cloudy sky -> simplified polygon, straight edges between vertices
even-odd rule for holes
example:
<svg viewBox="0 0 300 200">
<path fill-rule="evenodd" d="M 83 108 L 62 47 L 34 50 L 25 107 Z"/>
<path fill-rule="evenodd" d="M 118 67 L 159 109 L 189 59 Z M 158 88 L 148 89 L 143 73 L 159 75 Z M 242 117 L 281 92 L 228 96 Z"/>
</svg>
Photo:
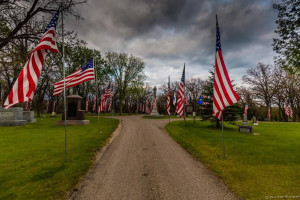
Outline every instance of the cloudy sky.
<svg viewBox="0 0 300 200">
<path fill-rule="evenodd" d="M 199 77 L 205 79 L 208 75 L 214 63 L 215 45 L 215 15 L 218 15 L 221 34 L 221 42 L 224 59 L 231 78 L 238 84 L 242 84 L 241 78 L 249 68 L 254 67 L 259 61 L 268 64 L 273 64 L 272 38 L 276 36 L 274 32 L 276 25 L 277 11 L 272 8 L 273 1 L 265 0 L 89 0 L 87 4 L 78 9 L 85 20 L 77 21 L 71 18 L 67 18 L 66 25 L 78 32 L 78 36 L 88 42 L 88 46 L 99 50 L 103 53 L 110 51 L 124 52 L 135 55 L 144 59 L 146 63 L 146 68 L 147 82 L 151 85 L 159 85 L 167 81 L 167 77 L 171 75 L 171 80 L 179 81 L 184 63 L 186 63 L 186 78 L 194 78 Z"/>
</svg>

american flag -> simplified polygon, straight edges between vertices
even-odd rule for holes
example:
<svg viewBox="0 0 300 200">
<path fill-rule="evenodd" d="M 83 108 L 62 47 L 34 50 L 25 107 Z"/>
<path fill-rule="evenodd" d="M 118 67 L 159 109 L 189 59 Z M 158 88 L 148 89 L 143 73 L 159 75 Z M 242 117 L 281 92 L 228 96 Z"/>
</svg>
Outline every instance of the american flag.
<svg viewBox="0 0 300 200">
<path fill-rule="evenodd" d="M 185 92 L 185 64 L 183 70 L 183 71 L 180 83 L 179 85 L 178 98 L 177 104 L 176 111 L 181 118 L 183 115 L 184 110 Z"/>
<path fill-rule="evenodd" d="M 146 114 L 149 114 L 150 112 L 149 107 L 148 109 L 148 105 L 149 103 L 147 99 L 146 102 Z"/>
<path fill-rule="evenodd" d="M 174 107 L 176 104 L 176 98 L 175 93 L 174 91 L 173 102 Z"/>
<path fill-rule="evenodd" d="M 289 107 L 290 109 L 290 117 L 293 118 L 293 112 L 291 104 Z"/>
<path fill-rule="evenodd" d="M 65 87 L 67 88 L 72 87 L 86 81 L 90 80 L 94 80 L 94 73 L 93 58 L 86 63 L 76 71 L 65 78 Z M 63 92 L 64 88 L 64 80 L 62 80 L 54 84 L 54 89 L 53 96 L 56 96 Z"/>
<path fill-rule="evenodd" d="M 94 97 L 93 111 L 94 112 L 96 108 L 96 103 L 97 99 L 96 98 L 96 94 Z"/>
<path fill-rule="evenodd" d="M 112 104 L 113 92 L 113 88 L 112 86 L 111 92 L 109 98 L 109 103 L 108 112 L 110 112 Z"/>
<path fill-rule="evenodd" d="M 86 113 L 88 110 L 88 105 L 89 101 L 88 97 L 86 97 Z"/>
<path fill-rule="evenodd" d="M 248 105 L 246 102 L 244 111 L 245 115 L 247 115 Z"/>
<path fill-rule="evenodd" d="M 110 96 L 109 101 L 108 112 L 110 112 L 112 103 L 112 96 Z"/>
<path fill-rule="evenodd" d="M 104 104 L 105 96 L 105 91 L 102 91 L 101 95 L 100 96 L 100 100 L 98 110 L 99 114 L 101 111 L 104 111 L 104 107 L 105 108 L 103 104 Z"/>
<path fill-rule="evenodd" d="M 222 112 L 225 108 L 226 107 L 235 103 L 239 101 L 240 97 L 238 95 L 233 89 L 223 58 L 222 54 L 220 38 L 220 32 L 218 24 L 218 21 L 216 21 L 216 26 L 217 30 L 216 37 L 216 45 L 215 66 L 214 84 L 213 99 L 213 115 L 220 120 L 222 116 Z"/>
<path fill-rule="evenodd" d="M 111 85 L 110 81 L 108 85 L 105 90 L 106 91 L 103 91 L 100 97 L 101 105 L 100 103 L 101 107 L 100 105 L 100 111 L 106 111 L 107 103 L 108 98 L 111 96 Z"/>
<path fill-rule="evenodd" d="M 286 102 L 285 105 L 285 112 L 286 116 L 289 116 L 289 109 L 288 102 Z"/>
<path fill-rule="evenodd" d="M 268 110 L 268 117 L 270 120 L 271 116 L 271 105 L 269 105 Z"/>
<path fill-rule="evenodd" d="M 15 104 L 20 103 L 27 101 L 32 101 L 36 88 L 42 69 L 48 51 L 55 53 L 59 53 L 56 44 L 55 32 L 59 14 L 58 10 L 50 22 L 46 29 L 44 34 L 33 51 L 31 53 L 28 60 L 19 75 L 11 90 L 8 95 L 3 107 L 7 109 Z"/>
<path fill-rule="evenodd" d="M 185 104 L 189 104 L 189 98 L 187 96 L 185 99 Z"/>
<path fill-rule="evenodd" d="M 169 78 L 167 92 L 167 112 L 169 116 L 170 114 L 170 75 Z"/>
</svg>

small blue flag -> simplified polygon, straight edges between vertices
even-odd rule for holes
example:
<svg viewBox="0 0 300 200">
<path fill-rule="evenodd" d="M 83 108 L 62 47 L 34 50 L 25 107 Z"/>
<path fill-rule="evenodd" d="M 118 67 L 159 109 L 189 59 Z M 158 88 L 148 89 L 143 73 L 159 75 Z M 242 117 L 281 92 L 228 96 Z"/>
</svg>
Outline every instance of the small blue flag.
<svg viewBox="0 0 300 200">
<path fill-rule="evenodd" d="M 201 94 L 200 96 L 197 103 L 200 105 L 204 104 L 203 103 L 203 99 Z"/>
</svg>

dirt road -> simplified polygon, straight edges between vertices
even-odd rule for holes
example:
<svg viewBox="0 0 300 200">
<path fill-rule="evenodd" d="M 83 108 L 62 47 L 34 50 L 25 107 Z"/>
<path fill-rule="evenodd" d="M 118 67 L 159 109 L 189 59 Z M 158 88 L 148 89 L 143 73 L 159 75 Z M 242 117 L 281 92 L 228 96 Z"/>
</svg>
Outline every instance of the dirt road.
<svg viewBox="0 0 300 200">
<path fill-rule="evenodd" d="M 96 199 L 128 199 L 132 200 L 151 199 L 177 199 L 179 200 L 188 199 L 197 200 L 212 199 L 216 200 L 223 199 L 235 199 L 234 195 L 199 162 L 194 160 L 191 156 L 169 137 L 163 128 L 168 120 L 154 120 L 144 119 L 139 116 L 128 116 L 124 117 L 115 117 L 122 121 L 122 128 L 120 133 L 106 150 L 94 169 L 84 182 L 82 187 L 75 196 L 75 199 L 93 200 Z"/>
</svg>

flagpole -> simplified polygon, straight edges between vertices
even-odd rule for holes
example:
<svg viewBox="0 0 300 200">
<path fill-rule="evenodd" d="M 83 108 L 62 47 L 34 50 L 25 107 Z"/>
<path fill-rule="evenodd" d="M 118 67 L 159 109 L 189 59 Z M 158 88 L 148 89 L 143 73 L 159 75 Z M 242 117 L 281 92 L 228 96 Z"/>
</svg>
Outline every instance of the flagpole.
<svg viewBox="0 0 300 200">
<path fill-rule="evenodd" d="M 184 97 L 183 101 L 184 105 L 184 124 L 186 127 L 186 110 L 185 106 L 186 108 L 185 103 L 185 62 L 184 65 L 184 94 L 183 99 Z"/>
<path fill-rule="evenodd" d="M 223 159 L 225 159 L 225 150 L 224 137 L 224 128 L 223 123 L 224 125 L 223 118 L 223 111 L 222 113 L 222 140 L 223 154 Z"/>
<path fill-rule="evenodd" d="M 64 50 L 64 27 L 63 18 L 64 20 L 63 13 L 63 8 L 61 8 L 62 22 L 62 55 L 63 71 L 64 88 L 64 121 L 65 137 L 65 159 L 66 163 L 68 161 L 67 146 L 67 132 L 66 115 L 66 91 L 65 74 L 65 59 L 64 55 L 65 57 Z"/>
<path fill-rule="evenodd" d="M 168 104 L 169 108 L 169 126 L 170 124 L 170 106 L 171 102 L 170 91 L 170 75 L 169 77 L 169 81 L 168 88 L 169 86 L 168 93 L 169 98 L 168 96 L 169 100 L 169 106 Z"/>
<path fill-rule="evenodd" d="M 93 59 L 93 64 L 95 73 L 95 77 L 96 91 L 96 106 L 95 110 L 97 111 L 97 110 L 99 106 L 98 90 L 98 83 L 97 74 L 97 70 L 96 65 L 95 58 L 94 56 Z M 100 133 L 100 124 L 99 115 L 99 111 L 98 109 L 97 115 L 97 119 L 98 133 Z M 95 52 L 93 49 L 93 53 L 95 57 L 95 53 Z"/>
</svg>

